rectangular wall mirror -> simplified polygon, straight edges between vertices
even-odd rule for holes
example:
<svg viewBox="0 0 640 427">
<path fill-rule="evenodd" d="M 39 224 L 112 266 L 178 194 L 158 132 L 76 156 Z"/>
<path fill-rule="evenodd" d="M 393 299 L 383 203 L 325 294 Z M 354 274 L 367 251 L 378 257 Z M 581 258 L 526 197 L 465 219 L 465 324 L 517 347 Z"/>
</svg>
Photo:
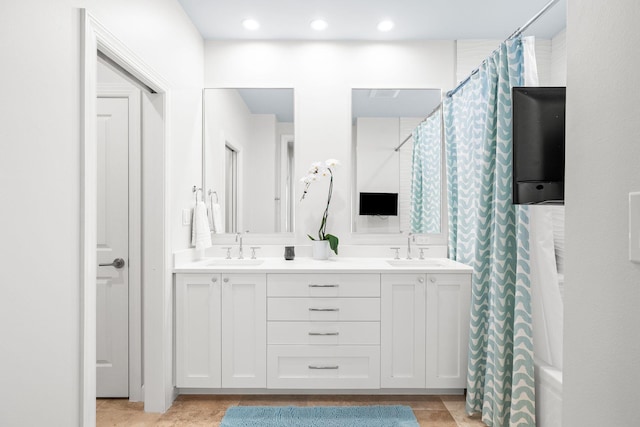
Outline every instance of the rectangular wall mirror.
<svg viewBox="0 0 640 427">
<path fill-rule="evenodd" d="M 294 129 L 294 89 L 247 88 L 208 89 L 203 90 L 203 185 L 205 201 L 214 218 L 210 218 L 215 234 L 246 232 L 265 234 L 294 232 L 294 191 L 295 179 L 294 160 L 295 152 Z"/>
<path fill-rule="evenodd" d="M 412 204 L 417 203 L 412 198 L 412 182 L 416 181 L 413 149 L 414 145 L 413 133 L 441 102 L 441 89 L 352 89 L 352 183 L 352 232 L 357 233 L 393 233 L 410 232 L 418 234 L 442 234 L 442 191 L 443 187 L 442 144 L 435 141 L 429 153 L 429 162 L 427 174 L 420 172 L 421 180 L 416 184 L 430 187 L 429 201 L 433 215 L 429 215 L 428 224 L 412 219 Z"/>
</svg>

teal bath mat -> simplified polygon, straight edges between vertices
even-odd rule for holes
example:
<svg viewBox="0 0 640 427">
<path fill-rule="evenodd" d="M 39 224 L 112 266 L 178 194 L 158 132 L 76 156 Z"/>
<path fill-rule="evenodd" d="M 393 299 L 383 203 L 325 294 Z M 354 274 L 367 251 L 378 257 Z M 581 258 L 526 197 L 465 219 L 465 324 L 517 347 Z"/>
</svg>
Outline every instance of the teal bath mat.
<svg viewBox="0 0 640 427">
<path fill-rule="evenodd" d="M 418 427 L 419 425 L 410 407 L 398 405 L 392 406 L 380 406 L 337 406 L 303 407 L 238 406 L 229 408 L 221 422 L 220 427 Z"/>
</svg>

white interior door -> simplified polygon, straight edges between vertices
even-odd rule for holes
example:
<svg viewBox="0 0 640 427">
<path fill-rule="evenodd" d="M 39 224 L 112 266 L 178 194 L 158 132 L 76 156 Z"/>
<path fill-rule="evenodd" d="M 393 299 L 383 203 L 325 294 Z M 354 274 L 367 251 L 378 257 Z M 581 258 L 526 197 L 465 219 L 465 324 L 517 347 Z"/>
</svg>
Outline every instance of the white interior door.
<svg viewBox="0 0 640 427">
<path fill-rule="evenodd" d="M 97 269 L 97 312 L 96 325 L 97 343 L 96 347 L 97 367 L 97 397 L 129 397 L 129 350 L 128 335 L 129 299 L 128 267 L 129 171 L 128 165 L 129 125 L 128 98 L 98 98 L 97 105 L 98 184 L 97 189 L 97 260 L 99 265 Z"/>
</svg>

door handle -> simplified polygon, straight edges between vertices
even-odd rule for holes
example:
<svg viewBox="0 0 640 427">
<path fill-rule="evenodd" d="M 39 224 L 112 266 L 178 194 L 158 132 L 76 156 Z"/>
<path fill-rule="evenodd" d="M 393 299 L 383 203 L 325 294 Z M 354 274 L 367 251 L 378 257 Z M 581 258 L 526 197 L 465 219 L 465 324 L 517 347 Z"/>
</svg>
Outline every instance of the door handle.
<svg viewBox="0 0 640 427">
<path fill-rule="evenodd" d="M 113 260 L 113 262 L 105 264 L 99 264 L 99 266 L 111 266 L 117 268 L 115 269 L 120 269 L 124 267 L 125 263 L 125 261 L 121 258 L 117 258 Z"/>
</svg>

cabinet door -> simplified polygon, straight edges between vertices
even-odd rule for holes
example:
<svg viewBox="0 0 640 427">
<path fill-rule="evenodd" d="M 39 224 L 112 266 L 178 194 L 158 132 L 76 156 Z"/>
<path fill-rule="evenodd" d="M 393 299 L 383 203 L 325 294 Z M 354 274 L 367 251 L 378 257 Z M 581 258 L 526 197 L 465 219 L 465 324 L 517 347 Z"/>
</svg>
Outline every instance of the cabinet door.
<svg viewBox="0 0 640 427">
<path fill-rule="evenodd" d="M 469 323 L 469 313 L 471 293 L 471 276 L 467 274 L 427 274 L 427 306 L 426 369 L 426 388 L 466 388 Z"/>
<path fill-rule="evenodd" d="M 222 387 L 227 388 L 266 388 L 266 274 L 222 274 Z"/>
<path fill-rule="evenodd" d="M 425 386 L 425 274 L 382 274 L 381 286 L 381 388 L 420 388 Z"/>
<path fill-rule="evenodd" d="M 176 387 L 194 387 L 209 388 L 221 386 L 221 301 L 220 274 L 177 274 L 176 280 Z"/>
</svg>

